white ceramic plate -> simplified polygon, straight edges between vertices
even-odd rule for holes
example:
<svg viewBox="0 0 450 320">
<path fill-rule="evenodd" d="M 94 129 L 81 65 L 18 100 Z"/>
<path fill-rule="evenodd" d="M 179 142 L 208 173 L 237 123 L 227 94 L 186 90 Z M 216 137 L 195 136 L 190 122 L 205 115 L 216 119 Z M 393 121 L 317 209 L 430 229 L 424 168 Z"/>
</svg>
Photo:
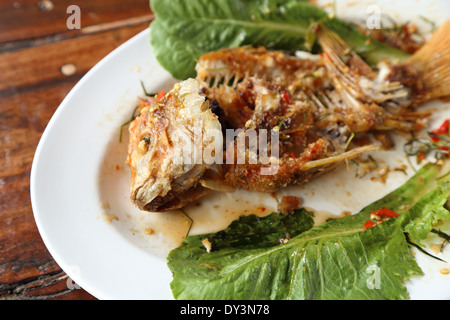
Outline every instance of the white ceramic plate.
<svg viewBox="0 0 450 320">
<path fill-rule="evenodd" d="M 37 148 L 31 172 L 31 199 L 36 222 L 43 240 L 55 260 L 74 282 L 99 299 L 173 299 L 169 284 L 172 277 L 165 260 L 167 253 L 181 242 L 189 226 L 189 221 L 181 211 L 154 214 L 140 211 L 130 204 L 128 191 L 130 174 L 125 162 L 127 147 L 127 127 L 123 131 L 123 140 L 119 143 L 119 127 L 130 118 L 138 96 L 142 94 L 141 79 L 149 92 L 169 90 L 175 81 L 154 59 L 149 41 L 148 29 L 136 36 L 111 53 L 83 77 L 63 101 L 49 123 Z M 407 178 L 402 172 L 390 173 L 387 183 L 373 182 L 367 177 L 354 180 L 354 171 L 342 168 L 303 187 L 287 188 L 278 195 L 296 195 L 303 198 L 305 206 L 316 210 L 318 223 L 331 216 L 338 216 L 345 211 L 355 212 L 404 183 Z M 277 209 L 273 197 L 247 192 L 237 192 L 232 194 L 213 194 L 185 208 L 194 222 L 191 234 L 221 230 L 241 214 L 258 213 L 263 215 Z M 450 275 L 440 275 L 439 270 L 450 266 L 417 253 L 417 260 L 425 273 L 423 277 L 411 280 L 407 284 L 412 299 L 450 299 Z M 377 153 L 376 158 L 393 168 L 407 163 L 399 141 L 400 151 Z M 346 12 L 353 17 L 356 12 L 365 17 L 365 7 L 357 11 L 354 4 L 348 5 L 352 9 L 347 12 L 345 5 L 339 2 L 338 14 L 345 17 Z M 435 123 L 449 114 L 449 105 L 434 101 L 431 105 L 444 111 L 434 116 Z M 444 9 L 418 12 L 439 15 L 433 19 L 439 23 L 444 20 L 438 12 L 450 12 L 444 1 L 437 1 Z M 407 14 L 403 6 L 390 4 L 390 13 L 405 18 Z M 416 19 L 417 5 L 429 8 L 430 2 L 418 1 L 412 13 Z M 450 262 L 450 249 L 438 255 Z M 69 280 L 67 286 L 74 286 Z"/>
</svg>

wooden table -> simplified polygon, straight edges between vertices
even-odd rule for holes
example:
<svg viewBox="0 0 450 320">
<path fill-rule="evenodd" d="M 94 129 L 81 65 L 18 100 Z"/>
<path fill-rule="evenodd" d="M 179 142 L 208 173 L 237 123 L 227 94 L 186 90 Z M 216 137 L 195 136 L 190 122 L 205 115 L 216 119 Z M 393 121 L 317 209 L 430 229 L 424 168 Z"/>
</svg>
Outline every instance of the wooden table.
<svg viewBox="0 0 450 320">
<path fill-rule="evenodd" d="M 8 0 L 0 0 L 0 184 L 0 299 L 96 299 L 85 291 L 77 288 L 52 258 L 42 241 L 34 221 L 29 192 L 31 165 L 38 142 L 48 122 L 63 99 L 82 76 L 113 49 L 149 26 L 153 16 L 147 0 L 124 1 L 120 0 L 76 0 L 81 20 L 74 20 L 76 12 L 66 9 L 75 2 L 64 0 Z M 81 29 L 76 29 L 78 21 Z"/>
</svg>

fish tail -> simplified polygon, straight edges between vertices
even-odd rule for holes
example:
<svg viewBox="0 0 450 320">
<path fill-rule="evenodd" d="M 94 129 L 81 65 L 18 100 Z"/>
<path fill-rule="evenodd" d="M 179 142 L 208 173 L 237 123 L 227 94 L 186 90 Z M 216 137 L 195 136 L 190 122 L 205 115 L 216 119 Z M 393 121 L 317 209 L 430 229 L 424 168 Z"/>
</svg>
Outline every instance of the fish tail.
<svg viewBox="0 0 450 320">
<path fill-rule="evenodd" d="M 450 20 L 447 20 L 433 35 L 427 43 L 409 58 L 398 66 L 399 74 L 411 79 L 411 82 L 416 82 L 413 86 L 414 91 L 418 93 L 415 98 L 416 102 L 421 102 L 450 95 Z M 398 80 L 401 81 L 400 77 Z"/>
</svg>

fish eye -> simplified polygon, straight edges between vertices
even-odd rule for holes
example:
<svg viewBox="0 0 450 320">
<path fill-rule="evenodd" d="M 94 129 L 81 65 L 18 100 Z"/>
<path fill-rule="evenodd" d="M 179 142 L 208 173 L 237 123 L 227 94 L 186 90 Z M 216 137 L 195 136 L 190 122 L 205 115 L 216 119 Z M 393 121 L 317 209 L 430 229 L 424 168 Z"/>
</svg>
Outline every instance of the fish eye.
<svg viewBox="0 0 450 320">
<path fill-rule="evenodd" d="M 151 141 L 150 137 L 146 136 L 145 136 L 140 140 L 145 141 L 148 145 L 152 142 Z"/>
<path fill-rule="evenodd" d="M 147 152 L 148 149 L 150 144 L 151 140 L 148 136 L 143 136 L 138 145 L 138 149 L 143 153 Z"/>
</svg>

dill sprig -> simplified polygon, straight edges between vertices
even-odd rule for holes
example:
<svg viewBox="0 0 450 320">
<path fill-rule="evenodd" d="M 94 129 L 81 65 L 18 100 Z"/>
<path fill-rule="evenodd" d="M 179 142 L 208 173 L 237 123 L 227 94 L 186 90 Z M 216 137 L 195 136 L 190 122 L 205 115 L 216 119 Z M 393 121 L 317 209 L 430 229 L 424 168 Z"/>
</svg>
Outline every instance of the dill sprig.
<svg viewBox="0 0 450 320">
<path fill-rule="evenodd" d="M 450 235 L 449 235 L 444 232 L 440 230 L 434 229 L 432 229 L 431 232 L 436 234 L 447 241 L 450 241 Z"/>
<path fill-rule="evenodd" d="M 434 33 L 436 29 L 436 23 L 431 20 L 421 15 L 419 15 L 419 18 L 429 25 L 431 29 L 430 30 L 429 32 Z"/>
<path fill-rule="evenodd" d="M 440 230 L 434 229 L 432 229 L 431 232 L 436 234 L 443 239 L 441 246 L 441 252 L 443 251 L 445 244 L 446 246 L 449 242 L 450 244 L 450 235 L 449 235 L 444 232 Z"/>
<path fill-rule="evenodd" d="M 140 82 L 142 88 L 145 95 L 145 96 L 152 97 L 156 96 L 158 94 L 156 93 L 151 93 L 147 92 L 147 91 L 144 84 L 142 80 Z"/>
<path fill-rule="evenodd" d="M 123 128 L 128 125 L 133 121 L 137 118 L 136 112 L 138 108 L 138 107 L 137 105 L 133 111 L 131 118 L 120 126 L 119 143 L 123 142 L 122 141 L 122 136 Z M 142 80 L 140 80 L 140 84 L 144 93 L 144 95 L 149 97 L 153 97 L 157 95 L 156 93 L 151 93 L 147 92 L 147 91 L 144 84 Z"/>
<path fill-rule="evenodd" d="M 406 233 L 405 232 L 406 241 L 408 244 L 416 248 L 423 253 L 430 257 L 435 259 L 446 263 L 446 261 L 429 253 L 420 246 L 417 244 L 411 241 L 408 234 Z"/>
<path fill-rule="evenodd" d="M 189 236 L 189 234 L 191 230 L 193 223 L 194 223 L 192 218 L 183 210 L 185 209 L 180 208 L 179 210 L 185 215 L 190 222 L 190 224 L 187 232 L 185 237 Z"/>
<path fill-rule="evenodd" d="M 407 156 L 410 157 L 415 156 L 417 160 L 417 163 L 420 163 L 426 156 L 433 155 L 436 160 L 442 159 L 446 157 L 450 156 L 450 134 L 443 134 L 432 132 L 427 132 L 428 137 L 424 138 L 416 138 L 414 137 L 404 145 L 404 150 Z"/>
<path fill-rule="evenodd" d="M 120 126 L 119 143 L 123 142 L 122 141 L 122 136 L 123 128 L 129 124 L 136 119 L 136 112 L 138 108 L 138 106 L 137 105 L 133 111 L 131 118 Z"/>
<path fill-rule="evenodd" d="M 332 115 L 334 114 L 332 113 L 323 113 L 319 115 L 314 119 L 315 122 L 319 122 L 323 120 Z"/>
<path fill-rule="evenodd" d="M 351 132 L 351 134 L 346 143 L 344 150 L 345 151 L 347 150 L 351 142 L 355 136 L 354 132 Z"/>
</svg>

